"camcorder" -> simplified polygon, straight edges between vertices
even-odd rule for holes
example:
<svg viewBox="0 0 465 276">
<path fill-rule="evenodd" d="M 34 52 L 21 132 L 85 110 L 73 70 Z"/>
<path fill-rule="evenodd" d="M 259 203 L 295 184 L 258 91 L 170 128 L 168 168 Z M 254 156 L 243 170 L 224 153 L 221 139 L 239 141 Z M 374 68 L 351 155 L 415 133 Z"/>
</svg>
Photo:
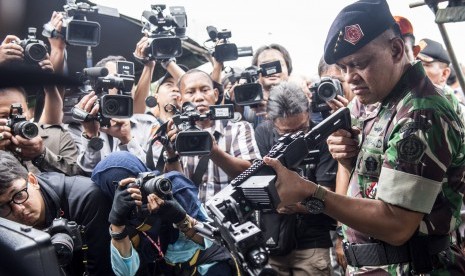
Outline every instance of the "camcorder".
<svg viewBox="0 0 465 276">
<path fill-rule="evenodd" d="M 242 270 L 252 275 L 275 275 L 268 263 L 268 254 L 266 248 L 266 243 L 263 238 L 263 234 L 257 225 L 252 222 L 251 216 L 255 210 L 272 210 L 276 209 L 280 201 L 275 185 L 276 174 L 272 168 L 268 166 L 261 160 L 255 160 L 251 167 L 232 180 L 228 186 L 223 189 L 206 203 L 207 210 L 213 221 L 212 227 L 216 228 L 214 239 L 225 245 L 233 255 L 237 258 Z M 351 126 L 350 113 L 349 109 L 344 107 L 337 111 L 306 133 L 302 131 L 282 136 L 266 156 L 277 158 L 284 166 L 290 169 L 295 169 L 307 158 L 312 149 L 315 149 L 318 144 L 325 141 L 330 134 L 339 129 L 350 130 Z"/>
<path fill-rule="evenodd" d="M 64 107 L 67 108 L 71 107 L 72 118 L 77 121 L 84 122 L 96 120 L 103 126 L 110 126 L 110 118 L 117 118 L 126 119 L 132 117 L 133 113 L 133 100 L 130 92 L 134 82 L 134 63 L 125 61 L 117 61 L 117 72 L 116 76 L 112 75 L 108 75 L 108 70 L 103 67 L 99 67 L 85 68 L 80 75 L 84 78 L 87 78 L 86 83 L 83 88 L 80 88 L 81 93 L 79 93 L 75 96 L 70 98 L 65 97 L 65 102 Z M 94 90 L 100 96 L 96 103 L 100 104 L 99 110 L 97 116 L 92 116 L 87 112 L 74 106 L 79 102 L 83 95 L 87 94 L 90 90 Z M 116 88 L 118 91 L 118 95 L 109 95 L 108 90 Z"/>
<path fill-rule="evenodd" d="M 13 135 L 18 135 L 24 138 L 28 139 L 32 139 L 38 136 L 39 131 L 38 126 L 34 123 L 27 120 L 23 113 L 22 104 L 16 103 L 11 105 L 9 115 L 6 126 L 10 127 L 11 131 Z"/>
<path fill-rule="evenodd" d="M 282 72 L 280 61 L 275 61 L 267 63 L 261 64 L 260 67 L 252 66 L 245 69 L 241 74 L 241 79 L 245 79 L 246 83 L 238 85 L 234 88 L 234 93 L 235 103 L 240 106 L 253 106 L 258 104 L 262 102 L 263 98 L 263 92 L 262 87 L 260 83 L 258 83 L 258 79 L 260 75 L 266 77 L 278 73 Z"/>
<path fill-rule="evenodd" d="M 48 49 L 46 45 L 43 41 L 36 38 L 36 33 L 37 29 L 33 27 L 28 27 L 28 34 L 27 38 L 22 40 L 18 42 L 12 41 L 12 43 L 16 43 L 22 47 L 24 51 L 24 62 L 28 64 L 33 64 L 37 65 L 41 61 L 45 59 L 48 53 Z"/>
<path fill-rule="evenodd" d="M 187 16 L 184 7 L 180 6 L 173 6 L 169 8 L 169 14 L 166 10 L 166 5 L 151 5 L 151 11 L 143 11 L 141 22 L 143 27 L 141 32 L 149 36 L 149 45 L 146 49 L 145 52 L 149 59 L 154 60 L 159 60 L 168 59 L 174 57 L 179 57 L 183 54 L 181 39 L 184 39 L 187 25 Z"/>
<path fill-rule="evenodd" d="M 211 105 L 209 108 L 210 110 L 204 114 L 200 114 L 192 103 L 188 102 L 183 104 L 182 113 L 177 112 L 172 118 L 177 127 L 181 130 L 177 135 L 175 140 L 174 147 L 180 156 L 192 156 L 210 154 L 213 143 L 211 135 L 208 131 L 201 130 L 196 124 L 197 121 L 210 120 L 219 120 L 232 119 L 234 116 L 234 108 L 232 104 L 220 105 Z"/>
<path fill-rule="evenodd" d="M 64 15 L 62 29 L 59 33 L 50 22 L 44 24 L 42 35 L 46 37 L 61 38 L 65 40 L 67 44 L 77 46 L 87 46 L 94 47 L 99 45 L 100 41 L 101 25 L 97 22 L 91 21 L 87 21 L 86 14 L 96 13 L 99 9 L 97 7 L 91 6 L 87 3 L 78 3 L 74 0 L 67 0 L 67 4 L 63 6 L 64 10 L 63 15 Z"/>
<path fill-rule="evenodd" d="M 329 101 L 336 98 L 337 95 L 344 96 L 342 86 L 339 80 L 334 78 L 326 77 L 322 77 L 320 81 L 312 84 L 309 88 L 312 95 L 312 99 L 311 106 L 313 112 L 321 112 L 330 111 L 331 109 L 327 103 Z"/>
<path fill-rule="evenodd" d="M 73 257 L 73 252 L 77 251 L 82 249 L 83 245 L 81 234 L 81 227 L 77 223 L 73 221 L 69 221 L 64 218 L 55 218 L 52 222 L 51 226 L 43 230 L 51 236 L 51 242 L 55 249 L 59 265 L 64 266 L 70 264 Z"/>
<path fill-rule="evenodd" d="M 236 44 L 228 42 L 231 37 L 231 31 L 226 29 L 218 31 L 216 27 L 212 26 L 207 26 L 207 32 L 209 36 L 211 41 L 217 42 L 222 40 L 225 43 L 215 45 L 214 50 L 212 54 L 215 59 L 220 62 L 231 61 L 236 60 L 240 57 L 253 56 L 253 51 L 252 47 L 237 47 Z"/>
<path fill-rule="evenodd" d="M 137 186 L 142 192 L 146 195 L 154 193 L 159 197 L 163 199 L 167 198 L 168 195 L 171 195 L 172 191 L 172 184 L 170 180 L 162 176 L 158 176 L 151 172 L 138 173 L 139 174 L 136 180 L 133 185 Z"/>
</svg>

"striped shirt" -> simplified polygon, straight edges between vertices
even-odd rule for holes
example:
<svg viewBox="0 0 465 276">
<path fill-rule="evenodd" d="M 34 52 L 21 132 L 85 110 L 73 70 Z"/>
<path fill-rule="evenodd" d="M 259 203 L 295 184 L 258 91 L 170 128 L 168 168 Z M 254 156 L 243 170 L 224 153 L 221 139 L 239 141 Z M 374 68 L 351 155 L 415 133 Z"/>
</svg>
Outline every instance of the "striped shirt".
<svg viewBox="0 0 465 276">
<path fill-rule="evenodd" d="M 219 135 L 219 138 L 217 142 L 220 149 L 235 157 L 250 161 L 256 159 L 261 158 L 260 153 L 255 138 L 254 130 L 251 124 L 245 121 L 236 122 L 216 120 L 214 126 L 209 128 L 205 128 L 204 130 L 209 132 L 213 135 L 216 131 Z M 215 194 L 228 185 L 232 179 L 218 166 L 209 160 L 207 170 L 203 176 L 201 183 L 199 186 L 199 197 L 202 203 L 206 202 Z M 190 180 L 193 176 L 198 163 L 201 156 L 184 156 L 181 159 L 183 165 L 184 173 Z"/>
</svg>

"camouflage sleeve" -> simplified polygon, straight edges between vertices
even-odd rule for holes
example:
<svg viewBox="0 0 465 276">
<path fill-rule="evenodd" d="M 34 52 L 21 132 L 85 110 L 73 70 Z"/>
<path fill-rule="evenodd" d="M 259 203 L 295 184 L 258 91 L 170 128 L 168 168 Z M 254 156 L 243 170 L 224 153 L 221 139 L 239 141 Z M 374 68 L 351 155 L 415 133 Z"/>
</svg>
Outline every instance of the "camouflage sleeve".
<svg viewBox="0 0 465 276">
<path fill-rule="evenodd" d="M 377 197 L 385 202 L 411 210 L 423 213 L 430 213 L 443 184 L 447 170 L 452 163 L 457 149 L 461 149 L 461 131 L 457 131 L 456 124 L 438 111 L 433 109 L 413 110 L 394 120 L 392 130 L 388 137 L 387 148 L 385 152 L 383 165 L 379 179 Z"/>
</svg>

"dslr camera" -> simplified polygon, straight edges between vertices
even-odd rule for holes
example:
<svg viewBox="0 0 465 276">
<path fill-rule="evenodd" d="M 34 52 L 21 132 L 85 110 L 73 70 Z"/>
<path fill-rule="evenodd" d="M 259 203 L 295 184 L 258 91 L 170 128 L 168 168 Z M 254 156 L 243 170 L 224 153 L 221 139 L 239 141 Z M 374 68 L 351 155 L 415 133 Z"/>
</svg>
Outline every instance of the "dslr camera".
<svg viewBox="0 0 465 276">
<path fill-rule="evenodd" d="M 148 194 L 154 193 L 159 197 L 163 199 L 167 198 L 167 196 L 171 194 L 172 190 L 172 184 L 170 180 L 161 176 L 163 175 L 158 176 L 151 172 L 145 172 L 143 173 L 139 173 L 138 177 L 133 185 L 135 185 L 140 188 L 143 193 Z"/>
<path fill-rule="evenodd" d="M 77 46 L 87 46 L 94 47 L 99 45 L 100 41 L 101 25 L 97 22 L 91 21 L 87 21 L 86 14 L 96 13 L 98 9 L 89 5 L 88 3 L 78 3 L 74 0 L 67 0 L 67 4 L 63 6 L 64 10 L 64 15 L 62 29 L 61 33 L 54 29 L 50 22 L 44 24 L 42 35 L 46 37 L 55 37 L 64 39 L 67 44 Z"/>
<path fill-rule="evenodd" d="M 73 221 L 69 221 L 64 218 L 55 218 L 53 221 L 51 226 L 43 230 L 51 236 L 51 242 L 55 249 L 59 265 L 64 266 L 70 264 L 73 256 L 73 252 L 81 249 L 83 245 L 81 234 L 81 227 L 77 223 Z"/>
<path fill-rule="evenodd" d="M 205 114 L 201 114 L 196 111 L 196 107 L 190 102 L 185 102 L 182 107 L 183 113 L 174 115 L 173 117 L 173 121 L 181 131 L 177 134 L 174 147 L 180 156 L 192 156 L 210 154 L 213 143 L 211 135 L 208 131 L 201 130 L 196 124 L 197 121 L 209 120 L 220 120 L 233 118 L 234 114 L 234 109 L 232 104 L 220 105 L 211 105 L 209 111 Z"/>
<path fill-rule="evenodd" d="M 320 81 L 312 84 L 309 88 L 312 95 L 312 99 L 311 106 L 313 112 L 322 112 L 329 111 L 332 109 L 328 106 L 327 102 L 337 97 L 337 95 L 344 96 L 342 86 L 339 80 L 333 78 L 327 77 L 322 77 Z"/>
<path fill-rule="evenodd" d="M 180 57 L 182 54 L 182 48 L 181 39 L 184 39 L 187 25 L 187 18 L 184 7 L 180 6 L 173 6 L 169 8 L 169 13 L 166 12 L 166 5 L 151 5 L 151 11 L 143 11 L 141 22 L 143 26 L 142 33 L 149 35 L 149 45 L 145 51 L 149 59 L 154 60 L 159 60 L 168 59 L 174 57 Z"/>
<path fill-rule="evenodd" d="M 17 103 L 11 105 L 10 110 L 9 116 L 6 126 L 10 127 L 13 135 L 19 135 L 24 138 L 28 139 L 32 139 L 37 136 L 39 131 L 37 125 L 32 122 L 28 121 L 23 114 L 23 110 L 21 104 Z"/>
<path fill-rule="evenodd" d="M 274 61 L 267 63 L 261 64 L 259 68 L 255 66 L 248 67 L 243 71 L 241 75 L 241 79 L 245 79 L 246 83 L 236 86 L 234 90 L 235 103 L 240 106 L 251 106 L 259 104 L 263 99 L 263 92 L 261 84 L 258 81 L 259 76 L 267 76 L 278 73 L 282 72 L 280 61 Z"/>
<path fill-rule="evenodd" d="M 48 51 L 46 44 L 41 40 L 36 39 L 36 33 L 37 29 L 33 27 L 28 27 L 28 37 L 18 42 L 18 44 L 23 48 L 24 52 L 24 61 L 29 64 L 36 64 L 46 58 Z M 15 41 L 11 43 L 16 43 Z"/>
<path fill-rule="evenodd" d="M 124 119 L 132 117 L 133 113 L 133 100 L 130 94 L 132 86 L 134 82 L 134 65 L 132 62 L 122 61 L 117 61 L 117 72 L 116 76 L 108 76 L 108 69 L 101 67 L 94 67 L 84 69 L 81 75 L 88 79 L 88 86 L 95 91 L 97 95 L 101 95 L 97 102 L 100 106 L 97 116 L 91 116 L 89 113 L 73 106 L 80 100 L 68 100 L 70 104 L 75 103 L 72 107 L 72 118 L 78 121 L 88 121 L 95 120 L 99 121 L 102 126 L 110 126 L 110 118 L 120 118 Z M 114 88 L 118 89 L 118 95 L 109 95 L 108 90 Z"/>
<path fill-rule="evenodd" d="M 228 42 L 231 37 L 231 31 L 226 29 L 218 31 L 216 27 L 212 26 L 207 26 L 207 31 L 211 41 L 217 42 L 218 40 L 222 40 L 225 42 L 222 44 L 218 44 L 214 47 L 214 51 L 212 54 L 215 59 L 220 62 L 237 60 L 240 57 L 251 56 L 253 55 L 253 51 L 252 47 L 237 47 L 236 44 Z"/>
</svg>

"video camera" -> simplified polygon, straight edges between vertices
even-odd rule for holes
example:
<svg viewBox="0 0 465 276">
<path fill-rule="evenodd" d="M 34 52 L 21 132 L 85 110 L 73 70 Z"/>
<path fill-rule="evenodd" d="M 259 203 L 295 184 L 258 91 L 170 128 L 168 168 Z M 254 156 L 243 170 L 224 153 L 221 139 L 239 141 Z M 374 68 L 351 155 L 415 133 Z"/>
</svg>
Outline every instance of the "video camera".
<svg viewBox="0 0 465 276">
<path fill-rule="evenodd" d="M 240 106 L 245 106 L 249 105 L 251 106 L 256 105 L 262 102 L 263 98 L 263 92 L 261 84 L 258 81 L 259 76 L 267 76 L 278 73 L 282 72 L 281 64 L 280 61 L 272 61 L 274 62 L 265 63 L 260 65 L 260 68 L 253 66 L 247 68 L 243 71 L 241 75 L 241 79 L 245 79 L 246 83 L 239 85 L 234 88 L 234 93 L 235 103 Z"/>
<path fill-rule="evenodd" d="M 74 98 L 68 99 L 65 96 L 65 108 L 71 105 L 72 118 L 78 121 L 88 121 L 95 120 L 99 121 L 102 126 L 110 126 L 110 118 L 120 118 L 124 119 L 132 117 L 133 113 L 133 100 L 131 95 L 131 89 L 134 82 L 134 63 L 125 61 L 117 61 L 117 72 L 116 76 L 108 76 L 108 70 L 103 67 L 99 67 L 85 68 L 80 75 L 84 78 L 87 78 L 87 82 L 81 90 L 85 93 L 78 93 L 79 99 Z M 92 116 L 87 112 L 74 106 L 81 100 L 83 94 L 87 94 L 92 88 L 97 95 L 106 94 L 99 98 L 97 102 L 100 106 L 97 116 Z M 109 95 L 108 90 L 114 88 L 118 89 L 118 95 Z"/>
<path fill-rule="evenodd" d="M 67 44 L 78 46 L 87 46 L 94 47 L 99 45 L 100 39 L 101 25 L 97 22 L 87 21 L 86 14 L 97 13 L 98 8 L 91 6 L 87 3 L 78 3 L 74 0 L 67 0 L 67 4 L 63 6 L 64 10 L 64 15 L 62 29 L 59 33 L 50 22 L 44 24 L 42 35 L 46 37 L 53 38 L 57 37 L 65 40 Z"/>
<path fill-rule="evenodd" d="M 39 131 L 38 126 L 34 123 L 27 120 L 23 113 L 22 104 L 16 103 L 11 105 L 10 110 L 9 117 L 6 126 L 10 127 L 13 135 L 19 135 L 24 138 L 28 139 L 32 139 L 38 136 Z"/>
<path fill-rule="evenodd" d="M 51 242 L 55 249 L 59 265 L 64 266 L 70 264 L 73 256 L 73 252 L 81 249 L 83 245 L 81 234 L 81 227 L 77 223 L 73 221 L 69 221 L 64 218 L 55 218 L 52 222 L 51 226 L 43 230 L 51 236 Z"/>
<path fill-rule="evenodd" d="M 231 38 L 231 31 L 226 29 L 218 31 L 216 27 L 212 26 L 207 26 L 207 32 L 209 36 L 211 41 L 216 42 L 219 40 L 223 40 L 224 42 L 223 44 L 219 44 L 215 45 L 214 50 L 212 54 L 215 59 L 220 62 L 237 60 L 240 57 L 251 56 L 253 55 L 253 51 L 252 47 L 238 47 L 233 43 L 229 43 L 229 38 Z"/>
<path fill-rule="evenodd" d="M 29 64 L 36 64 L 41 61 L 45 59 L 48 53 L 48 50 L 46 45 L 43 41 L 36 38 L 36 33 L 37 29 L 33 27 L 28 27 L 28 37 L 22 40 L 17 43 L 19 45 L 23 48 L 24 52 L 24 61 Z M 12 43 L 16 43 L 14 40 Z"/>
<path fill-rule="evenodd" d="M 182 48 L 181 39 L 185 38 L 185 34 L 187 25 L 187 18 L 184 7 L 180 6 L 173 6 L 169 8 L 169 14 L 165 12 L 166 8 L 166 5 L 151 5 L 151 11 L 143 11 L 141 22 L 143 26 L 142 33 L 149 35 L 149 47 L 146 48 L 146 53 L 149 59 L 154 60 L 159 60 L 168 59 L 174 57 L 178 57 L 182 55 Z"/>
<path fill-rule="evenodd" d="M 232 104 L 222 105 L 212 105 L 208 108 L 211 109 L 205 114 L 201 114 L 196 111 L 196 107 L 190 102 L 183 103 L 182 113 L 178 112 L 172 117 L 175 124 L 181 131 L 177 134 L 174 147 L 180 156 L 192 156 L 209 154 L 213 145 L 213 141 L 210 133 L 202 130 L 196 126 L 196 121 L 211 120 L 219 120 L 230 119 L 234 117 L 234 108 Z"/>
<path fill-rule="evenodd" d="M 139 174 L 134 184 L 135 185 L 140 188 L 143 193 L 148 195 L 153 193 L 164 200 L 172 191 L 172 184 L 170 180 L 161 176 L 157 176 L 151 172 L 138 173 Z"/>
<path fill-rule="evenodd" d="M 327 77 L 322 77 L 320 81 L 312 84 L 309 88 L 312 95 L 312 101 L 311 106 L 313 112 L 319 112 L 330 111 L 331 109 L 327 103 L 329 101 L 336 98 L 337 95 L 344 96 L 342 85 L 338 79 Z"/>
<path fill-rule="evenodd" d="M 271 167 L 265 165 L 264 160 L 255 160 L 251 167 L 232 180 L 228 186 L 223 189 L 205 204 L 210 217 L 213 221 L 213 225 L 220 234 L 212 238 L 227 246 L 231 253 L 235 255 L 243 270 L 252 275 L 270 275 L 271 271 L 267 261 L 268 257 L 262 232 L 250 219 L 252 213 L 256 210 L 272 210 L 276 209 L 280 201 L 275 185 L 276 174 Z M 329 135 L 340 128 L 350 130 L 351 124 L 349 108 L 341 108 L 305 134 L 301 131 L 293 134 L 287 134 L 280 138 L 270 151 L 267 156 L 278 159 L 286 168 L 293 169 L 298 167 L 316 145 L 326 140 Z"/>
</svg>

